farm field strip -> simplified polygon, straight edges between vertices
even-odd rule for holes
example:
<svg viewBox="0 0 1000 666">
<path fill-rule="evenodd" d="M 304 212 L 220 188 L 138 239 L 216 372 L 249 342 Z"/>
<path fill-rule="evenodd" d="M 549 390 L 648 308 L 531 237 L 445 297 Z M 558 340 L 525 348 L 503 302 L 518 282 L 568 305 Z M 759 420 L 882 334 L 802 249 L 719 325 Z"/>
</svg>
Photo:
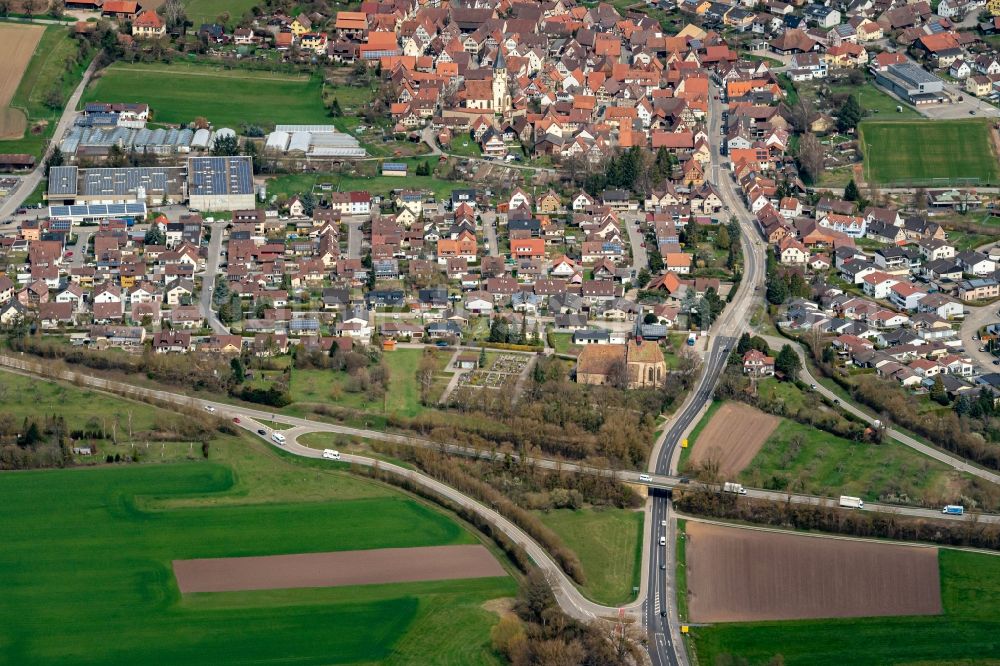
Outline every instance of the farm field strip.
<svg viewBox="0 0 1000 666">
<path fill-rule="evenodd" d="M 760 531 L 688 521 L 686 529 L 686 555 L 690 618 L 696 622 L 726 622 L 910 615 L 937 615 L 942 611 L 937 548 L 931 548 L 831 539 L 814 536 Z"/>
<path fill-rule="evenodd" d="M 724 478 L 733 478 L 748 466 L 780 423 L 780 419 L 742 403 L 728 402 L 720 407 L 697 437 L 688 460 L 692 465 L 702 465 L 708 462 L 718 463 L 720 476 Z"/>
<path fill-rule="evenodd" d="M 172 565 L 181 593 L 308 588 L 506 576 L 504 569 L 482 544 L 465 545 L 381 549 L 252 557 L 175 560 Z"/>
<path fill-rule="evenodd" d="M 20 83 L 26 69 L 45 30 L 44 26 L 12 24 L 0 24 L 0 62 L 4 62 L 4 67 L 0 69 L 0 107 L 5 107 L 9 105 Z"/>
</svg>

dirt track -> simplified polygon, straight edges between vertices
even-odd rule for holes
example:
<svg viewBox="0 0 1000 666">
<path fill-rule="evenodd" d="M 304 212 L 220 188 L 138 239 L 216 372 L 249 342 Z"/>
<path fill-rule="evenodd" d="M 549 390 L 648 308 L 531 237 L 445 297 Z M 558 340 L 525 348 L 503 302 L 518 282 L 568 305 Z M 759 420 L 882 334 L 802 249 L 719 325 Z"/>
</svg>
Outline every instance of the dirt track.
<svg viewBox="0 0 1000 666">
<path fill-rule="evenodd" d="M 691 465 L 703 465 L 709 461 L 718 462 L 720 479 L 734 479 L 753 459 L 764 443 L 780 423 L 780 419 L 741 403 L 728 402 L 719 408 L 708 424 L 699 435 L 692 449 L 689 461 Z"/>
<path fill-rule="evenodd" d="M 458 545 L 448 546 L 368 550 L 253 557 L 175 560 L 172 564 L 181 593 L 300 588 L 505 576 L 506 572 L 483 545 Z"/>
<path fill-rule="evenodd" d="M 728 622 L 817 618 L 941 614 L 941 604 L 937 549 L 873 543 L 768 532 L 688 522 L 686 552 L 690 618 L 693 622 Z"/>
</svg>

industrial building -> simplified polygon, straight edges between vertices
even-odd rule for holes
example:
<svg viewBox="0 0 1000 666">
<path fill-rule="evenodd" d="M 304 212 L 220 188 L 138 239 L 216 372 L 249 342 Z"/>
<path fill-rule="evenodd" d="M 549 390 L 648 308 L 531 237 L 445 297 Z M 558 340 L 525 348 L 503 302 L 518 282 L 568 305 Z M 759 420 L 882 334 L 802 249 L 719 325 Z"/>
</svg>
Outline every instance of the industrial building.
<svg viewBox="0 0 1000 666">
<path fill-rule="evenodd" d="M 191 157 L 188 161 L 188 196 L 190 208 L 201 211 L 217 211 L 255 208 L 255 203 L 252 164 L 251 158 L 244 156 L 232 156 L 228 157 Z"/>
<path fill-rule="evenodd" d="M 144 203 L 155 205 L 182 203 L 185 198 L 185 171 L 183 167 L 137 167 L 81 169 L 74 166 L 62 166 L 49 169 L 46 198 L 50 204 L 113 204 Z"/>
<path fill-rule="evenodd" d="M 116 146 L 123 152 L 131 152 L 161 156 L 185 155 L 192 152 L 203 152 L 210 149 L 218 137 L 235 136 L 233 129 L 221 128 L 213 132 L 206 129 L 140 129 L 119 126 L 115 127 L 99 127 L 75 126 L 66 132 L 60 144 L 60 151 L 70 160 L 83 157 L 92 158 L 103 158 L 109 156 L 112 146 Z"/>
<path fill-rule="evenodd" d="M 63 220 L 78 224 L 98 223 L 110 219 L 122 219 L 130 223 L 145 218 L 147 211 L 146 203 L 140 203 L 116 204 L 107 205 L 103 204 L 61 205 L 53 205 L 48 207 L 48 215 L 53 220 Z"/>
<path fill-rule="evenodd" d="M 911 104 L 918 105 L 947 102 L 947 97 L 944 92 L 944 82 L 938 77 L 913 63 L 905 62 L 889 65 L 885 71 L 879 71 L 875 73 L 877 83 Z"/>
<path fill-rule="evenodd" d="M 348 134 L 340 132 L 334 125 L 277 125 L 274 132 L 268 135 L 264 149 L 271 154 L 276 154 L 322 158 L 359 158 L 368 155 L 356 138 Z"/>
</svg>

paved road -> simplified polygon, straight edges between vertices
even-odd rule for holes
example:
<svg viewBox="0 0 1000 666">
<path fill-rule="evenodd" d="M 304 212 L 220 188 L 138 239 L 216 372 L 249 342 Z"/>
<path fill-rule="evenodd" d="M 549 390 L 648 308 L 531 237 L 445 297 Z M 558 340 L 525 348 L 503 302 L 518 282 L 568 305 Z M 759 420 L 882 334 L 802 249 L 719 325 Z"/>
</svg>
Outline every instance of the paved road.
<svg viewBox="0 0 1000 666">
<path fill-rule="evenodd" d="M 765 265 L 764 246 L 760 239 L 753 219 L 743 204 L 730 173 L 722 169 L 721 142 L 721 121 L 722 103 L 717 99 L 718 89 L 713 83 L 711 87 L 711 107 L 709 111 L 709 133 L 712 156 L 711 178 L 730 214 L 736 217 L 740 225 L 744 259 L 744 275 L 737 294 L 714 325 L 703 362 L 704 368 L 698 384 L 654 447 L 650 468 L 659 475 L 669 475 L 676 467 L 680 451 L 679 443 L 695 424 L 711 400 L 715 385 L 724 369 L 730 349 L 746 327 L 750 317 L 750 310 L 762 292 Z M 671 557 L 676 548 L 674 523 L 668 499 L 656 495 L 651 502 L 650 523 L 656 532 L 652 539 L 648 529 L 644 545 L 644 584 L 646 595 L 643 617 L 650 637 L 649 654 L 653 664 L 674 666 L 687 663 L 687 656 L 679 630 L 679 619 L 674 601 L 677 593 Z M 658 545 L 660 535 L 667 537 L 665 550 Z M 668 552 L 651 554 L 653 548 Z"/>
<path fill-rule="evenodd" d="M 211 236 L 205 270 L 202 276 L 202 283 L 200 299 L 200 309 L 213 333 L 221 335 L 230 333 L 229 329 L 221 322 L 212 307 L 212 296 L 219 270 L 222 248 L 223 237 L 226 232 L 227 222 L 219 221 L 208 225 L 211 229 Z"/>
<path fill-rule="evenodd" d="M 88 227 L 79 227 L 77 231 L 77 242 L 70 251 L 74 253 L 69 262 L 70 268 L 82 268 L 86 261 L 87 253 L 89 249 L 89 241 L 96 231 L 96 229 Z"/>
<path fill-rule="evenodd" d="M 345 222 L 348 232 L 348 259 L 361 259 L 363 235 L 363 221 L 351 221 Z"/>
<path fill-rule="evenodd" d="M 973 465 L 963 459 L 922 443 L 899 430 L 890 427 L 885 429 L 885 435 L 960 472 L 964 472 L 995 484 L 1000 484 L 1000 475 Z M 805 352 L 802 346 L 783 338 L 771 336 L 762 336 L 773 349 L 789 343 L 803 361 L 803 368 L 800 374 L 802 380 L 816 387 L 816 391 L 830 400 L 837 400 L 842 409 L 870 423 L 877 417 L 869 413 L 858 406 L 841 398 L 820 383 L 811 375 L 805 362 Z"/>
<path fill-rule="evenodd" d="M 645 238 L 640 228 L 640 222 L 643 218 L 642 213 L 633 215 L 627 214 L 623 215 L 622 219 L 627 232 L 632 252 L 632 269 L 637 277 L 640 270 L 649 268 L 647 249 L 644 246 Z"/>
<path fill-rule="evenodd" d="M 990 324 L 1000 322 L 1000 317 L 997 313 L 1000 303 L 978 307 L 966 308 L 970 311 L 963 320 L 960 332 L 961 341 L 966 353 L 977 365 L 981 373 L 986 374 L 1000 371 L 1000 367 L 993 366 L 993 362 L 997 358 L 987 352 L 980 352 L 979 349 L 982 343 L 974 338 L 980 329 Z"/>
<path fill-rule="evenodd" d="M 497 236 L 496 223 L 497 215 L 493 212 L 483 212 L 481 215 L 485 237 L 489 245 L 489 256 L 499 256 L 499 245 Z"/>
<path fill-rule="evenodd" d="M 53 134 L 53 138 L 46 150 L 45 155 L 35 169 L 22 178 L 22 183 L 16 192 L 0 205 L 0 220 L 11 216 L 34 191 L 43 180 L 45 167 L 44 162 L 67 130 L 71 127 L 77 114 L 76 109 L 86 87 L 95 71 L 97 58 L 95 58 L 85 72 L 81 81 L 69 98 Z"/>
</svg>

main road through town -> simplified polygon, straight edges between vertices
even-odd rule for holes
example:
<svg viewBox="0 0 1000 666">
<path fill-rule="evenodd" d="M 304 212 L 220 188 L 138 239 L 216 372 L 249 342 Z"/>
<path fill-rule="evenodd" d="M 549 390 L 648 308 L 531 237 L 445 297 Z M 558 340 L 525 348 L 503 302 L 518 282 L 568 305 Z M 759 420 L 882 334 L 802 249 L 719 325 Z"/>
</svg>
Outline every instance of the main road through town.
<svg viewBox="0 0 1000 666">
<path fill-rule="evenodd" d="M 729 215 L 736 218 L 740 225 L 744 263 L 742 279 L 736 294 L 712 329 L 703 359 L 703 370 L 695 389 L 678 411 L 655 445 L 649 469 L 659 475 L 673 475 L 680 452 L 679 443 L 711 402 L 715 386 L 725 366 L 730 349 L 747 326 L 754 304 L 762 293 L 765 268 L 765 247 L 757 231 L 754 220 L 743 204 L 731 175 L 722 168 L 722 105 L 718 98 L 719 88 L 714 83 L 710 86 L 709 131 L 712 165 L 710 181 L 715 185 Z M 684 590 L 676 590 L 674 560 L 676 531 L 669 500 L 664 493 L 654 493 L 649 501 L 644 539 L 643 580 L 646 590 L 642 615 L 649 637 L 649 652 L 653 664 L 687 664 L 687 657 L 681 636 L 675 600 L 678 593 L 685 594 Z"/>
</svg>

